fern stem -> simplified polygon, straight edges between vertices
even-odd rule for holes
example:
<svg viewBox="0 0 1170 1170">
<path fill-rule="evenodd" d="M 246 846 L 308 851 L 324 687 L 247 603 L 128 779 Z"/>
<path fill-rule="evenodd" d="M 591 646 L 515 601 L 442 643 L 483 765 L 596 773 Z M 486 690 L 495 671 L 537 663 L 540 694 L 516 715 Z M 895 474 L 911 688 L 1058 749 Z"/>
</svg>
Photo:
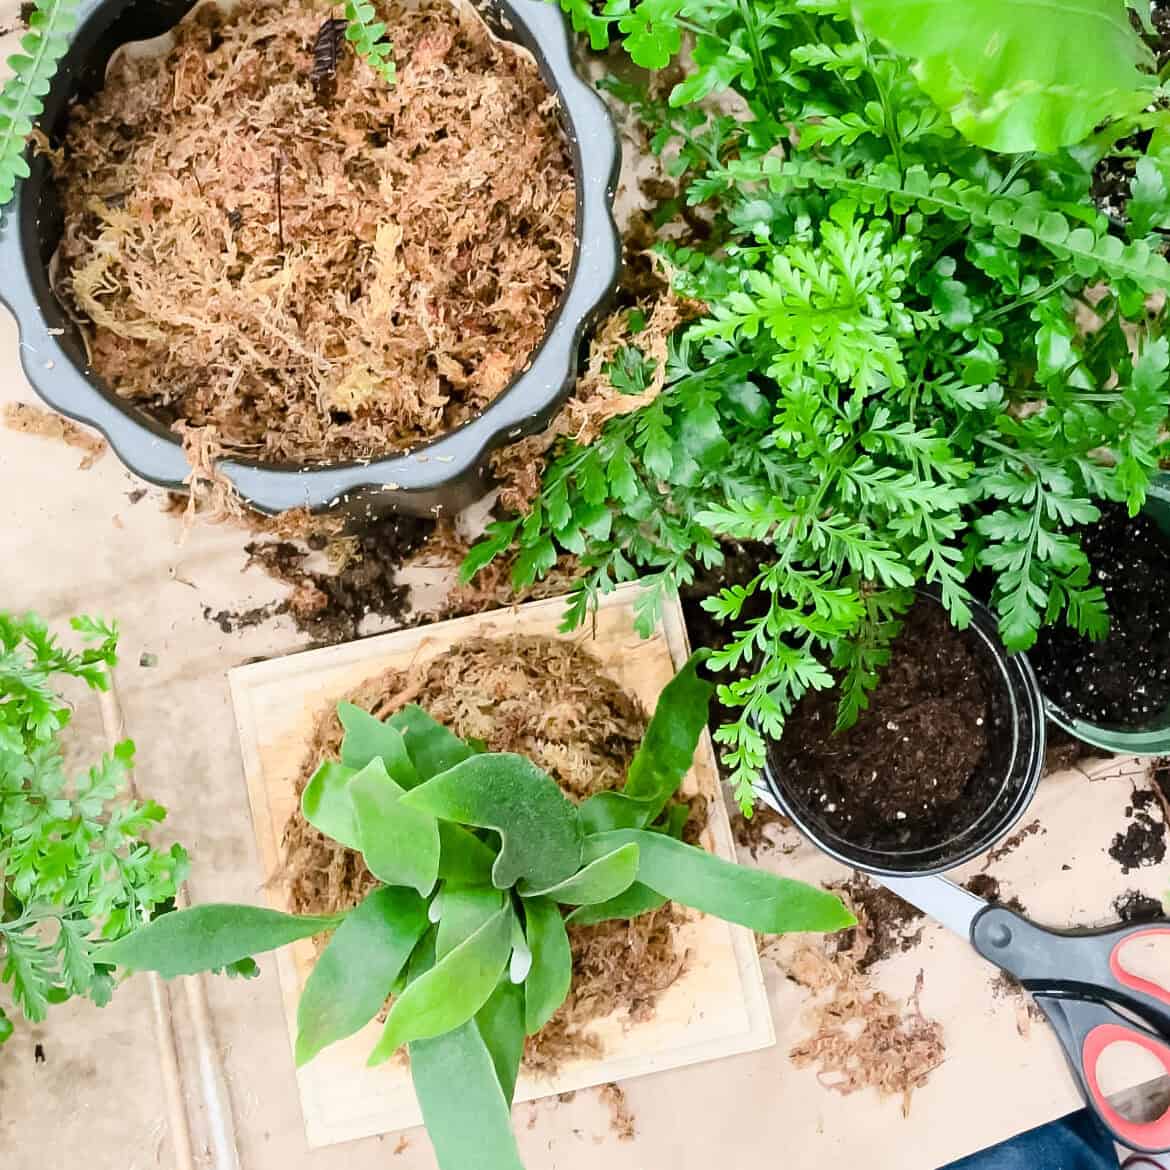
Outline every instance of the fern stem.
<svg viewBox="0 0 1170 1170">
<path fill-rule="evenodd" d="M 759 42 L 758 29 L 751 0 L 738 0 L 738 6 L 748 39 L 749 48 L 765 108 L 773 119 L 779 120 L 779 111 L 766 69 L 766 62 Z"/>
</svg>

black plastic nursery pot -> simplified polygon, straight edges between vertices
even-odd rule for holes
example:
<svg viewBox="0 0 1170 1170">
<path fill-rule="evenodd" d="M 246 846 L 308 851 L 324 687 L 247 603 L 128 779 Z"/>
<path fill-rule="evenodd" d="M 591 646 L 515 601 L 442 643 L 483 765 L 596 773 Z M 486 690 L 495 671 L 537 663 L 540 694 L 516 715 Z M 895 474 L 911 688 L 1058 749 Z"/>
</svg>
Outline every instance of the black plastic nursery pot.
<svg viewBox="0 0 1170 1170">
<path fill-rule="evenodd" d="M 1044 694 L 1046 714 L 1052 722 L 1080 741 L 1105 752 L 1126 755 L 1162 755 L 1170 753 L 1170 702 L 1152 711 L 1146 711 L 1130 723 L 1106 722 L 1088 716 L 1070 703 L 1057 700 L 1046 683 L 1043 661 L 1034 657 L 1039 683 Z M 1149 488 L 1143 512 L 1159 529 L 1170 552 L 1170 474 L 1161 473 Z M 1146 681 L 1139 666 L 1135 665 L 1132 680 L 1132 691 L 1139 694 Z M 1116 661 L 1122 668 L 1129 663 L 1120 657 Z M 1166 594 L 1163 588 L 1159 600 L 1164 603 Z"/>
<path fill-rule="evenodd" d="M 394 511 L 423 515 L 460 510 L 488 488 L 486 460 L 495 449 L 544 428 L 571 390 L 577 375 L 584 336 L 609 299 L 620 273 L 621 245 L 611 208 L 620 158 L 617 134 L 602 99 L 573 70 L 570 28 L 558 8 L 544 0 L 485 0 L 476 7 L 494 33 L 531 51 L 546 85 L 558 96 L 561 121 L 571 149 L 576 189 L 576 246 L 565 293 L 528 365 L 494 401 L 468 422 L 402 454 L 305 468 L 226 459 L 217 464 L 249 505 L 267 514 L 305 506 L 314 512 L 334 508 L 359 518 Z M 88 368 L 82 335 L 51 289 L 50 266 L 64 223 L 49 162 L 29 151 L 30 175 L 0 218 L 0 298 L 12 311 L 19 327 L 21 360 L 33 388 L 56 411 L 101 430 L 123 462 L 142 479 L 179 491 L 191 471 L 176 437 L 163 425 L 109 390 Z M 77 25 L 37 124 L 52 142 L 58 141 L 71 104 L 102 88 L 109 59 L 119 47 L 167 33 L 194 5 L 195 0 L 82 0 Z"/>
<path fill-rule="evenodd" d="M 777 764 L 775 745 L 770 749 L 759 794 L 765 802 L 785 815 L 821 850 L 846 865 L 879 875 L 927 875 L 946 871 L 986 851 L 1012 830 L 1031 802 L 1042 773 L 1045 749 L 1045 719 L 1039 687 L 1029 662 L 1023 655 L 1009 655 L 998 637 L 994 615 L 976 603 L 967 638 L 988 682 L 988 700 L 991 729 L 987 754 L 977 770 L 982 797 L 969 820 L 949 825 L 947 832 L 935 840 L 904 845 L 877 846 L 853 842 L 828 820 L 824 811 L 800 793 Z M 942 605 L 930 591 L 920 591 L 918 604 Z"/>
</svg>

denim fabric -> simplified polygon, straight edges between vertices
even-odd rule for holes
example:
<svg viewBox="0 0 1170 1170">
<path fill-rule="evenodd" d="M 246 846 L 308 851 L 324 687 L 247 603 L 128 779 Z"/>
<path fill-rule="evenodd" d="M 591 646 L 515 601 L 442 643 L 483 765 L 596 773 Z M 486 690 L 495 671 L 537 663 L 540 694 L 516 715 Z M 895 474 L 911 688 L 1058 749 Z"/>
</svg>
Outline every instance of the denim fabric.
<svg viewBox="0 0 1170 1170">
<path fill-rule="evenodd" d="M 989 1148 L 950 1164 L 941 1170 L 1117 1170 L 1119 1163 L 1112 1140 L 1093 1114 L 1085 1109 L 1057 1121 L 1026 1132 L 997 1146 Z"/>
</svg>

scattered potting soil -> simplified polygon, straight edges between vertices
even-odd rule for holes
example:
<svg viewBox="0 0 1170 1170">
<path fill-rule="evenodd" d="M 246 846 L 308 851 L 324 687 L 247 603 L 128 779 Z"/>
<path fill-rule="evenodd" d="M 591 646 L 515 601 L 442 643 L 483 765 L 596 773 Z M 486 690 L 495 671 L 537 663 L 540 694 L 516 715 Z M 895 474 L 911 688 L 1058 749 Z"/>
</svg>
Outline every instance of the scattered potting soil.
<svg viewBox="0 0 1170 1170">
<path fill-rule="evenodd" d="M 975 875 L 963 883 L 964 887 L 978 897 L 991 904 L 1004 907 L 1022 915 L 1027 913 L 1025 908 L 1018 896 L 1003 897 L 999 880 L 987 873 L 983 872 Z"/>
<path fill-rule="evenodd" d="M 515 635 L 468 640 L 413 671 L 390 670 L 363 683 L 345 697 L 383 719 L 413 701 L 462 737 L 481 739 L 491 750 L 525 754 L 556 779 L 571 800 L 620 785 L 645 731 L 647 717 L 637 702 L 604 674 L 596 660 L 582 648 L 558 639 Z M 528 1069 L 551 1074 L 566 1058 L 599 1053 L 600 1045 L 589 1024 L 622 1008 L 633 1022 L 652 1017 L 656 997 L 681 975 L 688 957 L 677 948 L 676 929 L 686 912 L 670 904 L 632 920 L 569 928 L 574 974 L 569 997 L 546 1027 L 528 1041 L 525 1058 Z M 300 913 L 327 913 L 356 904 L 376 882 L 357 853 L 329 840 L 307 823 L 298 807 L 284 832 L 285 869 L 292 909 Z M 319 717 L 298 785 L 301 790 L 322 758 L 336 758 L 343 732 L 332 704 Z M 691 801 L 691 819 L 684 836 L 693 841 L 706 822 L 706 800 Z"/>
<path fill-rule="evenodd" d="M 1170 611 L 1165 604 L 1165 582 L 1170 576 L 1170 543 L 1152 518 L 1144 514 L 1130 518 L 1122 505 L 1104 505 L 1101 519 L 1083 532 L 1082 544 L 1092 566 L 1090 582 L 1103 588 L 1110 613 L 1110 630 L 1105 640 L 1091 641 L 1065 626 L 1045 626 L 1030 656 L 1046 696 L 1068 714 L 1098 723 L 1138 730 L 1170 709 Z"/>
<path fill-rule="evenodd" d="M 836 688 L 806 693 L 786 722 L 784 737 L 773 747 L 772 765 L 796 799 L 849 841 L 865 847 L 903 850 L 941 842 L 979 815 L 996 796 L 1000 779 L 989 757 L 998 724 L 992 700 L 994 684 L 972 634 L 955 630 L 939 604 L 920 600 L 908 614 L 869 707 L 851 728 L 834 734 L 839 697 Z"/>
<path fill-rule="evenodd" d="M 919 1003 L 924 973 L 919 972 L 912 994 L 904 1001 L 875 988 L 869 975 L 859 969 L 858 963 L 870 953 L 872 942 L 862 915 L 856 929 L 802 944 L 782 965 L 791 978 L 814 993 L 815 998 L 804 1011 L 803 1018 L 812 1034 L 789 1051 L 796 1067 L 816 1066 L 821 1085 L 845 1095 L 872 1087 L 882 1096 L 901 1095 L 903 1114 L 908 1116 L 913 1091 L 925 1084 L 931 1072 L 941 1064 L 946 1054 L 942 1025 L 924 1016 Z M 764 955 L 777 943 L 764 941 Z"/>
<path fill-rule="evenodd" d="M 1136 890 L 1129 890 L 1117 897 L 1113 903 L 1113 909 L 1121 923 L 1141 923 L 1161 919 L 1166 916 L 1166 912 L 1160 900 Z"/>
<path fill-rule="evenodd" d="M 1046 834 L 1047 830 L 1038 819 L 1029 822 L 1008 837 L 999 845 L 988 852 L 985 863 L 985 868 L 1001 860 L 1013 852 L 1026 840 L 1032 836 Z"/>
<path fill-rule="evenodd" d="M 288 611 L 288 601 L 282 601 L 234 610 L 228 609 L 215 610 L 206 604 L 202 608 L 202 617 L 215 625 L 225 634 L 233 634 L 240 630 L 252 628 Z"/>
<path fill-rule="evenodd" d="M 175 45 L 162 57 L 118 56 L 102 91 L 73 112 L 57 168 L 65 215 L 58 292 L 85 323 L 92 368 L 118 392 L 166 423 L 213 429 L 217 450 L 271 462 L 305 463 L 376 456 L 407 447 L 471 418 L 503 390 L 535 350 L 563 291 L 574 252 L 575 196 L 572 165 L 554 99 L 528 54 L 494 39 L 472 10 L 433 0 L 417 5 L 378 0 L 378 15 L 392 31 L 398 82 L 389 86 L 343 41 L 332 95 L 317 92 L 310 73 L 323 10 L 308 0 L 243 0 L 230 14 L 205 4 L 174 29 Z"/>
<path fill-rule="evenodd" d="M 1124 830 L 1116 834 L 1108 852 L 1110 857 L 1119 863 L 1125 875 L 1137 868 L 1159 865 L 1167 854 L 1167 824 L 1158 794 L 1152 790 L 1135 790 L 1130 804 L 1124 812 L 1131 820 Z"/>
<path fill-rule="evenodd" d="M 841 933 L 840 949 L 853 952 L 857 970 L 863 972 L 884 959 L 910 950 L 921 941 L 923 912 L 881 885 L 858 873 L 851 881 L 837 888 L 847 899 L 859 921 L 859 925 Z M 859 931 L 867 944 L 865 950 L 858 954 L 854 945 L 854 937 Z"/>
<path fill-rule="evenodd" d="M 259 565 L 275 578 L 293 587 L 292 595 L 280 605 L 293 618 L 298 628 L 320 642 L 335 643 L 357 638 L 362 620 L 370 615 L 398 620 L 405 616 L 409 603 L 409 588 L 396 580 L 405 560 L 423 544 L 435 526 L 433 521 L 401 515 L 390 515 L 370 523 L 355 536 L 333 544 L 343 560 L 330 573 L 305 566 L 312 553 L 326 551 L 327 542 L 324 536 L 311 536 L 304 543 L 285 540 L 265 540 L 250 542 L 246 547 L 249 565 Z"/>
</svg>

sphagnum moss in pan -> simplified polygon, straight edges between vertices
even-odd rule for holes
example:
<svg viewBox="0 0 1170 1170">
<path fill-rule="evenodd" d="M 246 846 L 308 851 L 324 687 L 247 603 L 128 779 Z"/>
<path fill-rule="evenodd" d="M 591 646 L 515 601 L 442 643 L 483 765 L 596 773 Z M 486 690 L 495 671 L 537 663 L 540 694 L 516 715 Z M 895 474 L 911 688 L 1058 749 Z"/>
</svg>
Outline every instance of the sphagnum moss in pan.
<svg viewBox="0 0 1170 1170">
<path fill-rule="evenodd" d="M 334 75 L 314 77 L 314 52 L 324 11 L 303 0 L 244 0 L 229 11 L 203 4 L 175 28 L 173 47 L 162 56 L 120 55 L 99 94 L 74 109 L 57 168 L 65 216 L 56 290 L 84 324 L 92 370 L 117 393 L 169 426 L 212 428 L 217 451 L 273 463 L 306 464 L 384 456 L 450 430 L 478 413 L 509 385 L 538 345 L 564 291 L 574 252 L 574 169 L 553 98 L 531 58 L 491 36 L 476 16 L 440 0 L 381 6 L 393 38 L 398 79 L 391 85 L 341 40 Z"/>
</svg>

